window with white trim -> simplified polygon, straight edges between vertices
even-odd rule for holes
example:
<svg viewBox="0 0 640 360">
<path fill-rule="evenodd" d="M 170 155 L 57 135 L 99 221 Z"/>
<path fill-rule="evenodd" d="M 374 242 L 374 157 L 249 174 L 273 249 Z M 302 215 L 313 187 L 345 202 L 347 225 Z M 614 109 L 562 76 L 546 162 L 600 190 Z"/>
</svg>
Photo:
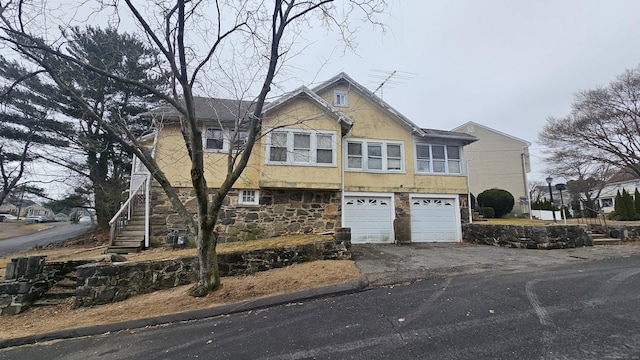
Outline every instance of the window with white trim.
<svg viewBox="0 0 640 360">
<path fill-rule="evenodd" d="M 602 207 L 613 207 L 613 199 L 612 197 L 608 197 L 606 198 L 601 198 L 599 199 L 601 208 Z"/>
<path fill-rule="evenodd" d="M 329 131 L 322 131 L 299 129 L 287 129 L 285 130 L 275 130 L 269 133 L 267 137 L 267 163 L 274 164 L 305 165 L 336 166 L 336 149 L 335 132 Z"/>
<path fill-rule="evenodd" d="M 461 150 L 459 146 L 441 145 L 419 143 L 415 145 L 416 161 L 416 173 L 433 173 L 456 174 L 462 174 L 461 157 Z"/>
<path fill-rule="evenodd" d="M 205 151 L 216 151 L 227 152 L 231 147 L 235 151 L 239 151 L 243 149 L 246 143 L 248 132 L 244 130 L 237 131 L 237 136 L 235 131 L 228 129 L 222 129 L 214 127 L 206 127 L 203 133 L 203 145 Z M 230 145 L 232 141 L 234 145 Z"/>
<path fill-rule="evenodd" d="M 259 205 L 259 191 L 257 190 L 240 190 L 238 194 L 238 204 L 241 205 Z"/>
<path fill-rule="evenodd" d="M 348 107 L 348 92 L 345 90 L 335 90 L 333 95 L 334 99 L 333 104 L 335 106 L 344 107 Z"/>
<path fill-rule="evenodd" d="M 358 170 L 378 172 L 400 172 L 404 171 L 403 148 L 403 144 L 399 142 L 395 142 L 375 140 L 351 140 L 347 142 L 347 170 Z"/>
</svg>

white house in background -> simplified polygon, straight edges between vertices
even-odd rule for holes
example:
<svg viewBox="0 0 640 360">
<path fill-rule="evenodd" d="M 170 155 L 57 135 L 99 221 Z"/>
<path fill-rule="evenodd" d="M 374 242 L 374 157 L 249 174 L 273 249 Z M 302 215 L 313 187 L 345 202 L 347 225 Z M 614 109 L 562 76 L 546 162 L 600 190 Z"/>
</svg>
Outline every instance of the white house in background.
<svg viewBox="0 0 640 360">
<path fill-rule="evenodd" d="M 598 204 L 604 213 L 608 213 L 614 211 L 616 193 L 622 193 L 623 189 L 627 191 L 633 197 L 636 188 L 640 189 L 640 177 L 632 171 L 626 168 L 622 168 L 609 179 L 602 190 L 598 199 Z"/>
<path fill-rule="evenodd" d="M 530 213 L 527 180 L 527 173 L 531 172 L 529 154 L 530 142 L 474 122 L 468 122 L 451 130 L 475 136 L 479 140 L 464 147 L 469 173 L 469 186 L 471 193 L 475 196 L 487 189 L 496 188 L 507 190 L 513 195 L 515 203 L 511 215 L 518 216 Z"/>
</svg>

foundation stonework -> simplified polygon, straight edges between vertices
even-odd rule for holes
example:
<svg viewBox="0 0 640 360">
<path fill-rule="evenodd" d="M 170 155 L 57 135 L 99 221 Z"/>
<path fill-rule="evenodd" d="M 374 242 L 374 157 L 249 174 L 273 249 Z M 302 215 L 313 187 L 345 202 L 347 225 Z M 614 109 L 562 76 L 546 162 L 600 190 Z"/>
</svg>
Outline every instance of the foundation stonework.
<svg viewBox="0 0 640 360">
<path fill-rule="evenodd" d="M 227 196 L 220 212 L 216 230 L 219 234 L 218 242 L 246 241 L 277 236 L 299 234 L 317 234 L 327 232 L 334 232 L 336 228 L 341 227 L 341 199 L 339 191 L 325 190 L 272 190 L 260 189 L 259 194 L 259 205 L 238 205 L 238 190 L 232 190 Z M 184 224 L 177 214 L 173 211 L 169 200 L 160 188 L 152 188 L 151 216 L 150 220 L 152 231 L 153 242 L 163 242 L 169 228 L 185 228 Z M 190 212 L 196 214 L 196 201 L 193 189 L 179 189 L 179 196 Z"/>
</svg>

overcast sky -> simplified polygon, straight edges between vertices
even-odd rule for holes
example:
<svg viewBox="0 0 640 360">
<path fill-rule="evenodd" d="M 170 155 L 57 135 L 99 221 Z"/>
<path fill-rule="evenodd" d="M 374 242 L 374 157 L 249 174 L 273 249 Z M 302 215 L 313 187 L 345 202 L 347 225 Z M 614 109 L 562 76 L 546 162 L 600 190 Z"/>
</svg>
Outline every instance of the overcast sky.
<svg viewBox="0 0 640 360">
<path fill-rule="evenodd" d="M 301 58 L 297 59 L 297 66 L 306 70 L 297 74 L 303 82 L 323 81 L 343 71 L 373 91 L 379 82 L 380 70 L 390 72 L 397 70 L 400 75 L 392 85 L 384 88 L 384 100 L 422 127 L 449 130 L 468 121 L 473 121 L 531 142 L 532 168 L 530 179 L 542 179 L 547 176 L 540 155 L 541 146 L 536 143 L 538 133 L 549 116 L 561 117 L 569 113 L 573 96 L 576 92 L 607 84 L 625 70 L 640 65 L 640 0 L 547 0 L 525 1 L 503 0 L 397 0 L 392 3 L 389 17 L 380 18 L 389 26 L 386 35 L 365 26 L 358 39 L 359 47 L 358 54 L 334 54 L 318 74 L 307 70 L 318 65 L 335 43 L 331 36 L 317 43 Z"/>
</svg>

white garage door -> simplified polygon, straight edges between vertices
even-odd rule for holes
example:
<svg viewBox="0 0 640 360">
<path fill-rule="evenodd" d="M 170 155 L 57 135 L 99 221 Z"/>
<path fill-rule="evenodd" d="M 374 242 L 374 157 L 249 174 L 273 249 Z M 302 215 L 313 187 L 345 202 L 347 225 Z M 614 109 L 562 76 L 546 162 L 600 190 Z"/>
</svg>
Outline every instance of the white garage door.
<svg viewBox="0 0 640 360">
<path fill-rule="evenodd" d="M 457 214 L 457 204 L 454 198 L 413 197 L 411 200 L 411 224 L 412 242 L 451 242 L 460 241 L 459 234 L 459 228 L 460 226 Z"/>
<path fill-rule="evenodd" d="M 351 227 L 351 235 L 352 243 L 392 243 L 394 238 L 392 221 L 393 208 L 390 196 L 353 196 L 345 196 L 343 211 L 343 227 Z"/>
</svg>

